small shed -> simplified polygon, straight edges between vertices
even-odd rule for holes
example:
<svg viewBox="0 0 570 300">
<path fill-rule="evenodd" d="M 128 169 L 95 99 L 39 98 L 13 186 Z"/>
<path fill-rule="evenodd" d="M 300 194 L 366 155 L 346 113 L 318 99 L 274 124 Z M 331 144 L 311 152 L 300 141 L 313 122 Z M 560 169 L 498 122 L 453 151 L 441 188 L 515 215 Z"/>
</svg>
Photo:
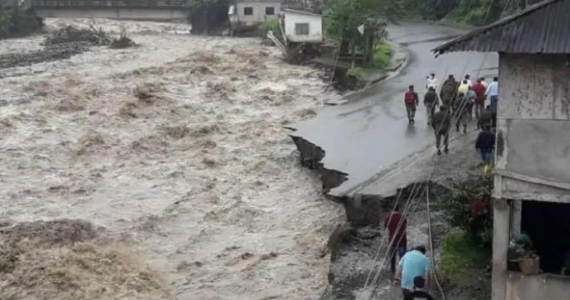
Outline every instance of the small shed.
<svg viewBox="0 0 570 300">
<path fill-rule="evenodd" d="M 281 13 L 282 22 L 286 39 L 290 42 L 299 43 L 319 43 L 323 42 L 323 34 L 322 17 L 321 15 L 299 10 L 285 9 Z"/>
</svg>

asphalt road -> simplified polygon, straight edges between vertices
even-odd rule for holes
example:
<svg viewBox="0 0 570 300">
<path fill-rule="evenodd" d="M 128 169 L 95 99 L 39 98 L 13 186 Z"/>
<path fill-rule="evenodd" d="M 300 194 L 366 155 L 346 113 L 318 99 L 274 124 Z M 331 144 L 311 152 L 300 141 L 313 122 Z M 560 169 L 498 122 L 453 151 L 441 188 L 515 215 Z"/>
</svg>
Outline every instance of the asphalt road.
<svg viewBox="0 0 570 300">
<path fill-rule="evenodd" d="M 323 162 L 325 168 L 337 170 L 348 174 L 348 180 L 338 187 L 331 190 L 330 194 L 334 196 L 345 196 L 363 188 L 368 179 L 395 166 L 400 161 L 429 147 L 434 147 L 435 140 L 433 130 L 428 127 L 425 109 L 421 103 L 417 112 L 415 125 L 409 125 L 403 100 L 403 95 L 410 84 L 415 85 L 422 102 L 425 89 L 426 76 L 430 73 L 435 73 L 441 85 L 450 73 L 461 79 L 467 73 L 473 78 L 485 76 L 489 82 L 492 76 L 497 75 L 498 55 L 494 53 L 481 53 L 471 52 L 447 54 L 436 58 L 430 50 L 454 36 L 461 34 L 459 30 L 441 26 L 422 24 L 391 25 L 388 29 L 391 39 L 405 46 L 408 52 L 407 61 L 399 73 L 381 84 L 373 95 L 341 105 L 326 107 L 320 111 L 316 117 L 293 125 L 296 130 L 292 135 L 301 137 L 321 147 L 326 153 Z"/>
</svg>

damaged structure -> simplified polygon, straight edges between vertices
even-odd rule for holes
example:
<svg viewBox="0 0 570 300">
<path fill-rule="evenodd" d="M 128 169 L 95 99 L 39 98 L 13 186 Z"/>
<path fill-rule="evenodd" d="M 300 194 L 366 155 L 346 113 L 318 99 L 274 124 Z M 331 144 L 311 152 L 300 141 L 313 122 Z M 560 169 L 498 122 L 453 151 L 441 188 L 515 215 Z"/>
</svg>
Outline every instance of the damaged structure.
<svg viewBox="0 0 570 300">
<path fill-rule="evenodd" d="M 570 260 L 570 170 L 570 136 L 570 56 L 570 18 L 566 15 L 570 10 L 570 0 L 547 0 L 509 17 L 450 41 L 434 49 L 435 54 L 462 51 L 499 52 L 499 99 L 497 117 L 497 143 L 494 190 L 493 272 L 492 300 L 505 300 L 566 299 L 570 291 L 570 277 L 561 275 Z M 509 267 L 508 254 L 509 240 L 516 234 L 522 232 L 528 234 L 532 240 L 534 249 L 540 260 L 541 274 L 526 275 Z"/>
</svg>

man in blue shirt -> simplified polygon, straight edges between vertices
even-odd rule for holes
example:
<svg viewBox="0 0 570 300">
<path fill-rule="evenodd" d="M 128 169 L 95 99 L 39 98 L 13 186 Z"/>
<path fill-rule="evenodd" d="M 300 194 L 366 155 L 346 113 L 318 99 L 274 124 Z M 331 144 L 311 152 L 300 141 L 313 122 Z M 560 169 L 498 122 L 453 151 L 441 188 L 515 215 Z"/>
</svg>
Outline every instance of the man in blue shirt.
<svg viewBox="0 0 570 300">
<path fill-rule="evenodd" d="M 427 288 L 429 291 L 430 281 L 430 274 L 431 268 L 429 259 L 425 255 L 427 249 L 423 246 L 418 246 L 404 255 L 401 259 L 395 277 L 396 281 L 401 279 L 401 286 L 404 296 L 408 295 L 412 290 L 414 286 L 414 278 L 420 276 L 425 278 Z"/>
</svg>

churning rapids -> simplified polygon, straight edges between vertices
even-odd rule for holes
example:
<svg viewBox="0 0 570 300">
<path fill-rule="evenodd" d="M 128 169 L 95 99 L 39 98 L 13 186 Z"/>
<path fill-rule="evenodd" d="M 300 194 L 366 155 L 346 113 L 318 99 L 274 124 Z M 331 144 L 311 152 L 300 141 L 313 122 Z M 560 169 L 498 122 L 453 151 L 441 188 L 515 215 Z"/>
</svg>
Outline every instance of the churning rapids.
<svg viewBox="0 0 570 300">
<path fill-rule="evenodd" d="M 247 39 L 191 36 L 185 25 L 97 20 L 97 25 L 116 35 L 123 26 L 141 47 L 119 50 L 97 47 L 68 59 L 0 70 L 0 172 L 3 246 L 19 244 L 18 253 L 2 252 L 0 298 L 25 299 L 316 299 L 325 287 L 329 259 L 320 255 L 333 226 L 342 215 L 342 208 L 322 197 L 318 178 L 300 166 L 294 146 L 283 125 L 312 116 L 325 100 L 338 96 L 333 92 L 327 92 L 318 71 L 307 67 L 291 66 L 281 61 L 276 48 L 262 46 L 259 39 Z M 39 48 L 43 37 L 39 36 L 0 41 L 0 53 L 32 51 Z M 89 26 L 91 20 L 47 20 L 48 28 L 66 25 Z M 72 228 L 71 243 L 64 243 L 61 233 Z M 39 276 L 47 268 L 51 272 L 48 279 Z M 68 223 L 49 223 L 66 219 Z M 55 241 L 48 241 L 51 233 Z"/>
</svg>

